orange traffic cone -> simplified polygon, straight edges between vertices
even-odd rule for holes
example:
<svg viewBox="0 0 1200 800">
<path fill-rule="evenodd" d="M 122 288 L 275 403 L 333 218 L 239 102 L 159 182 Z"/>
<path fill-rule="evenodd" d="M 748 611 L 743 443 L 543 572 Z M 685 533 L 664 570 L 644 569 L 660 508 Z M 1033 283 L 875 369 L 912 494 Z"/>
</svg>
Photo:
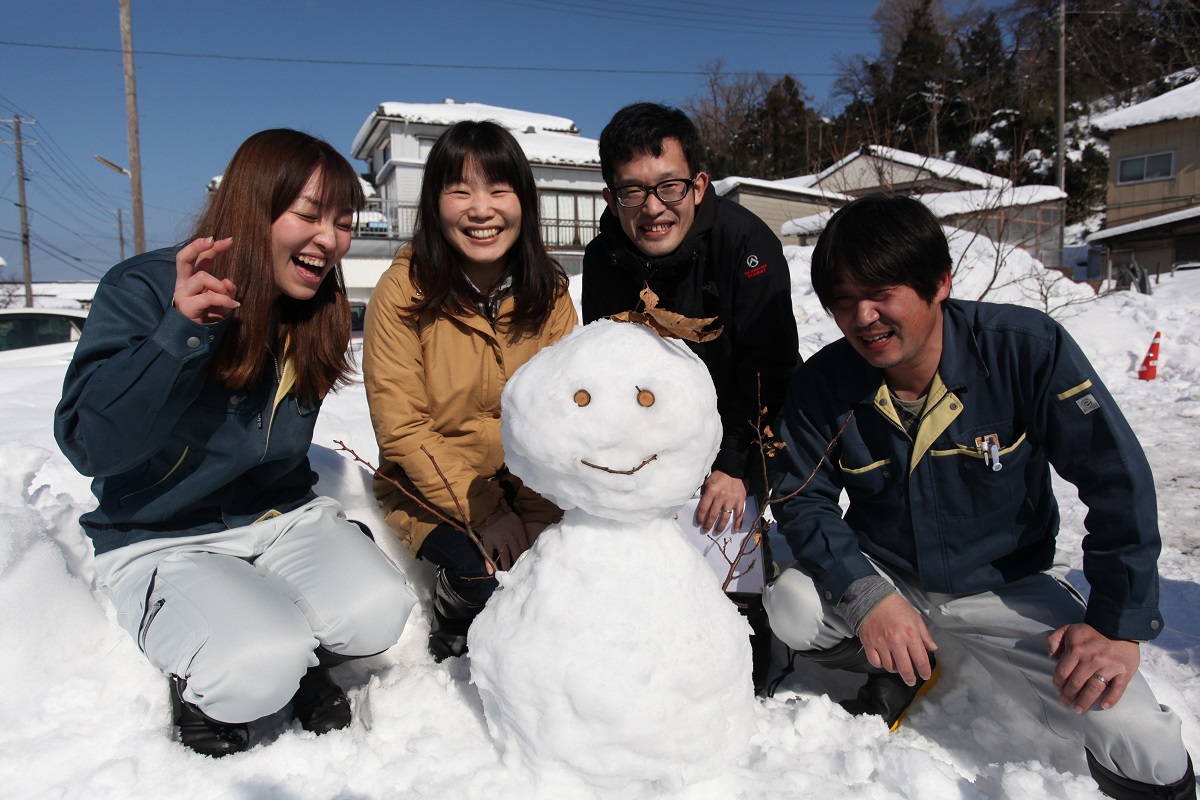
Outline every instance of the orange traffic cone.
<svg viewBox="0 0 1200 800">
<path fill-rule="evenodd" d="M 1138 370 L 1138 377 L 1142 380 L 1156 380 L 1161 336 L 1161 332 L 1156 332 L 1152 343 L 1148 352 Z"/>
</svg>

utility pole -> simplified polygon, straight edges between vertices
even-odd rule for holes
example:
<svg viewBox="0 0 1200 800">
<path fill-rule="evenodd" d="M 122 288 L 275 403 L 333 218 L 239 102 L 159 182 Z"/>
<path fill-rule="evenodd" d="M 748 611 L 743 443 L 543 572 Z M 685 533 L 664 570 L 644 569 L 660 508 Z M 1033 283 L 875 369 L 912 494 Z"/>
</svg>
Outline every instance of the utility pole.
<svg viewBox="0 0 1200 800">
<path fill-rule="evenodd" d="M 1066 36 L 1065 13 L 1065 0 L 1059 0 L 1059 40 L 1058 47 L 1057 100 L 1057 131 L 1058 135 L 1056 172 L 1058 189 L 1065 191 L 1065 58 Z"/>
<path fill-rule="evenodd" d="M 123 217 L 121 208 L 116 208 L 118 224 L 119 248 L 120 260 L 122 263 L 125 259 L 125 243 L 123 225 Z"/>
<path fill-rule="evenodd" d="M 1057 121 L 1058 140 L 1057 145 L 1057 184 L 1059 189 L 1065 193 L 1065 53 L 1066 41 L 1065 0 L 1059 0 L 1058 88 Z M 1062 224 L 1059 228 L 1060 233 L 1058 245 L 1060 267 L 1064 262 L 1063 253 L 1065 244 L 1066 207 L 1064 203 Z"/>
<path fill-rule="evenodd" d="M 16 176 L 18 184 L 20 227 L 20 233 L 23 261 L 23 271 L 26 306 L 31 308 L 33 304 L 32 279 L 30 249 L 30 237 L 27 214 L 25 191 L 25 173 L 23 163 L 23 159 L 21 127 L 22 119 L 18 114 L 11 120 L 0 120 L 0 122 L 11 123 L 14 127 L 14 141 L 16 157 Z M 23 120 L 35 124 L 37 120 Z"/>
<path fill-rule="evenodd" d="M 127 124 L 135 255 L 146 251 L 140 158 L 140 147 L 134 65 L 130 0 L 118 0 L 120 12 L 120 23 L 123 53 L 125 91 L 126 97 Z"/>
</svg>

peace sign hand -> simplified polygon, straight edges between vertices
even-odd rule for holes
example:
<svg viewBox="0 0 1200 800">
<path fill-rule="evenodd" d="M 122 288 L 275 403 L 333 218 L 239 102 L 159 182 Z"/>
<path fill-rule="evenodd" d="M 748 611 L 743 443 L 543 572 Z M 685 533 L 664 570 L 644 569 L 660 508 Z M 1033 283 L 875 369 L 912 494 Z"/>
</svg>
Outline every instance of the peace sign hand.
<svg viewBox="0 0 1200 800">
<path fill-rule="evenodd" d="M 176 256 L 177 275 L 173 300 L 173 306 L 191 321 L 203 324 L 218 322 L 229 316 L 240 304 L 236 299 L 237 287 L 228 279 L 218 279 L 210 273 L 217 257 L 232 247 L 232 237 L 216 241 L 211 237 L 204 237 L 193 241 L 181 249 Z"/>
</svg>

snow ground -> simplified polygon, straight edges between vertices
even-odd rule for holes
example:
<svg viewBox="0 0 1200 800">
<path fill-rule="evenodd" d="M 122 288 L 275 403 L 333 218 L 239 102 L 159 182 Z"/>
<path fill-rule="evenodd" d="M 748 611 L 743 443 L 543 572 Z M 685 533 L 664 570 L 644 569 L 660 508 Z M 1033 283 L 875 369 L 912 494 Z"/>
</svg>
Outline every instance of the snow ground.
<svg viewBox="0 0 1200 800">
<path fill-rule="evenodd" d="M 339 667 L 334 674 L 350 695 L 356 719 L 350 728 L 316 738 L 280 715 L 256 723 L 251 751 L 217 761 L 197 756 L 172 740 L 166 682 L 142 657 L 91 583 L 90 554 L 75 519 L 93 504 L 87 480 L 76 474 L 54 445 L 50 421 L 63 379 L 61 366 L 0 371 L 0 419 L 0 632 L 0 795 L 12 798 L 413 798 L 519 798 L 563 796 L 507 770 L 490 739 L 466 658 L 435 665 L 425 649 L 429 613 L 424 605 L 415 612 L 399 644 L 379 656 Z M 961 654 L 943 644 L 941 681 L 893 735 L 876 720 L 850 718 L 830 699 L 852 695 L 856 680 L 800 664 L 773 698 L 758 702 L 752 746 L 727 774 L 674 793 L 651 786 L 636 797 L 719 798 L 1071 798 L 1099 798 L 1080 751 L 1022 717 Z M 1161 701 L 1181 713 L 1188 750 L 1200 755 L 1200 542 L 1194 534 L 1200 521 L 1200 452 L 1195 445 L 1200 405 L 1200 337 L 1191 324 L 1200 290 L 1200 270 L 1164 279 L 1152 297 L 1123 293 L 1071 308 L 1063 321 L 1083 346 L 1140 436 L 1156 474 L 1163 536 L 1162 605 L 1168 629 L 1143 650 L 1143 670 Z M 375 448 L 362 387 L 356 386 L 326 400 L 312 453 L 322 492 L 341 498 L 349 513 L 384 532 L 363 472 L 335 451 L 337 438 L 373 460 Z M 794 298 L 805 356 L 838 336 L 806 285 L 807 252 L 789 251 L 795 277 Z M 1061 541 L 1078 570 L 1084 510 L 1069 485 L 1059 483 L 1064 518 Z M 430 593 L 431 571 L 409 558 L 394 539 L 382 534 L 380 544 L 406 571 L 426 601 Z M 1138 381 L 1135 372 L 1156 330 L 1163 334 L 1157 381 Z M 972 278 L 959 274 L 956 284 L 970 290 Z"/>
</svg>

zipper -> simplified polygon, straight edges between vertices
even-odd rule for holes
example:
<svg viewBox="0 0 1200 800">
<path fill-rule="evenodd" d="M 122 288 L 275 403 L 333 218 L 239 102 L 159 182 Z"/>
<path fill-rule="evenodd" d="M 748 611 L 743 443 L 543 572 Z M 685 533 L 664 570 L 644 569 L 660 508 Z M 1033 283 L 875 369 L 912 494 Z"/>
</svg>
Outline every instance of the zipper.
<svg viewBox="0 0 1200 800">
<path fill-rule="evenodd" d="M 147 612 L 140 630 L 138 643 L 141 650 L 145 653 L 146 640 L 149 628 L 165 604 L 166 600 L 160 597 L 155 603 Z"/>
</svg>

